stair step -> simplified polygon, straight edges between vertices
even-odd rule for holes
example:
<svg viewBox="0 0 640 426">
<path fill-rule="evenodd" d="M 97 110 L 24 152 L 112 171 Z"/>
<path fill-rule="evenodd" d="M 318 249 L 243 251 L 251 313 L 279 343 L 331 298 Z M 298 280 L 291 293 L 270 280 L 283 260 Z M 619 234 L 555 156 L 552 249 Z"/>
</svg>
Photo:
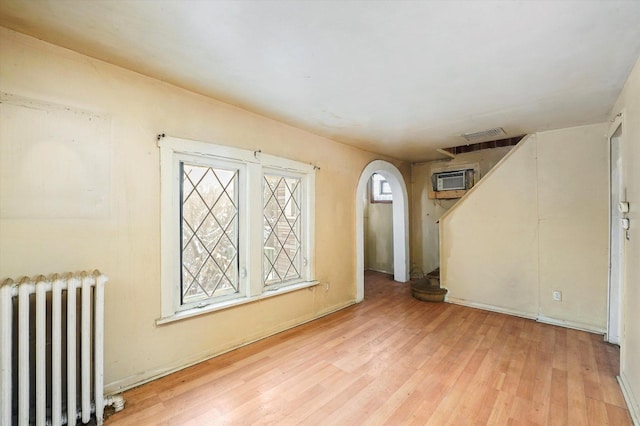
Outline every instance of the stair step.
<svg viewBox="0 0 640 426">
<path fill-rule="evenodd" d="M 440 277 L 440 269 L 439 267 L 435 269 L 427 274 L 426 273 L 426 277 L 431 278 L 439 279 Z"/>
<path fill-rule="evenodd" d="M 437 302 L 442 302 L 444 298 L 447 293 L 447 289 L 440 288 L 439 285 L 433 285 L 431 279 L 425 278 L 411 283 L 412 296 L 417 299 L 422 301 Z M 436 281 L 439 283 L 439 280 Z"/>
</svg>

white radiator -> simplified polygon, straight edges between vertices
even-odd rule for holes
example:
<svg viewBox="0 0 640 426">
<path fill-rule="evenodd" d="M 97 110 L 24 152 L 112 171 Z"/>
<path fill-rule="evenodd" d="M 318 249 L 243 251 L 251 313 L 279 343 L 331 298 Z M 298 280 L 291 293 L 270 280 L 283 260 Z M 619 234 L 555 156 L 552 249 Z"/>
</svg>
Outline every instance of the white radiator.
<svg viewBox="0 0 640 426">
<path fill-rule="evenodd" d="M 78 420 L 84 423 L 90 422 L 93 412 L 97 424 L 102 425 L 105 400 L 103 392 L 104 285 L 108 278 L 99 271 L 72 274 L 68 273 L 15 280 L 6 279 L 0 286 L 0 425 L 75 425 Z M 110 403 L 122 405 L 121 399 Z"/>
</svg>

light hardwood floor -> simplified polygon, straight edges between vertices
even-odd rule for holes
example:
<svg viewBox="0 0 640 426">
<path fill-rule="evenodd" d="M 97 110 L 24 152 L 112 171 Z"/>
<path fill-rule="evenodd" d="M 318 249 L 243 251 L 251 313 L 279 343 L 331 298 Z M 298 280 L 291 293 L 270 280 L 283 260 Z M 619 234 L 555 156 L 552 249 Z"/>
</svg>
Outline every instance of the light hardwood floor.
<svg viewBox="0 0 640 426">
<path fill-rule="evenodd" d="M 367 272 L 364 302 L 323 318 L 231 352 L 124 393 L 127 408 L 106 420 L 106 426 L 133 425 L 303 424 L 308 425 L 412 424 L 443 425 L 543 425 L 631 425 L 630 417 L 615 377 L 618 373 L 619 349 L 603 342 L 602 336 L 539 323 L 529 320 L 450 304 L 421 302 L 411 298 L 408 285 L 393 282 L 388 275 Z"/>
</svg>

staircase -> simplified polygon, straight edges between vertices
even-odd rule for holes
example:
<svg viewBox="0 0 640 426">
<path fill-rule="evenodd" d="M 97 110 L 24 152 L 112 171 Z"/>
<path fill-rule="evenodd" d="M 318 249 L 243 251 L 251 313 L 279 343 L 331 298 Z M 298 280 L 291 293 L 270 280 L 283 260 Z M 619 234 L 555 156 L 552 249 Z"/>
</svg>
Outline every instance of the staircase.
<svg viewBox="0 0 640 426">
<path fill-rule="evenodd" d="M 427 274 L 424 278 L 412 282 L 411 287 L 413 297 L 421 301 L 434 302 L 443 302 L 446 294 L 447 294 L 447 289 L 440 288 L 440 271 L 438 267 L 436 269 Z"/>
</svg>

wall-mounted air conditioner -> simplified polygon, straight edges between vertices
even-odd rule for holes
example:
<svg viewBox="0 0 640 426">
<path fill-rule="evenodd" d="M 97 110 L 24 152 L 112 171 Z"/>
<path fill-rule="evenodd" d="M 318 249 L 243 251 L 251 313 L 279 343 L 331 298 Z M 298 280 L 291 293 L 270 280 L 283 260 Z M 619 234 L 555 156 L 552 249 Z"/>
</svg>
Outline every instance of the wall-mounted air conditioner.
<svg viewBox="0 0 640 426">
<path fill-rule="evenodd" d="M 473 169 L 465 169 L 463 170 L 456 170 L 439 172 L 432 175 L 433 191 L 442 191 L 465 190 L 471 188 L 474 182 Z"/>
</svg>

